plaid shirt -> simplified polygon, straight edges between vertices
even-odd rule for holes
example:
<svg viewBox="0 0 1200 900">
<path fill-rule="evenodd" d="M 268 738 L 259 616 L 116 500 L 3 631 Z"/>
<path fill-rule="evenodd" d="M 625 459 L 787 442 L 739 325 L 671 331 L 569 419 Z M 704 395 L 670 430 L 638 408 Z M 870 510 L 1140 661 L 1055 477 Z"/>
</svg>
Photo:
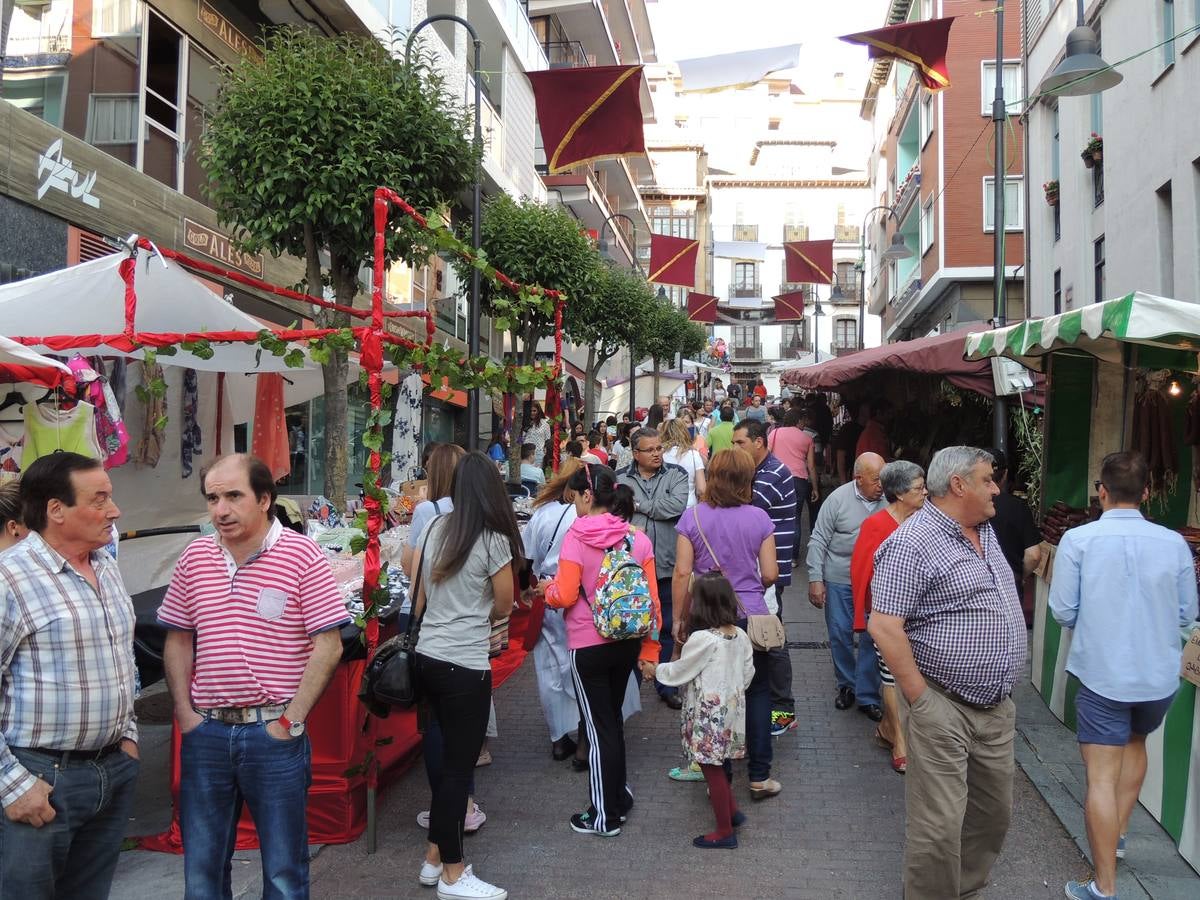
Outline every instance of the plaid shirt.
<svg viewBox="0 0 1200 900">
<path fill-rule="evenodd" d="M 906 521 L 876 552 L 871 587 L 874 612 L 903 618 L 917 666 L 924 675 L 971 704 L 993 705 L 1011 694 L 1025 659 L 1027 641 L 1024 621 L 1011 572 L 990 523 L 978 527 L 983 553 L 982 558 L 956 522 L 930 502 Z"/>
<path fill-rule="evenodd" d="M 35 532 L 0 557 L 0 803 L 7 807 L 32 787 L 36 779 L 15 758 L 10 747 L 64 750 L 97 750 L 125 738 L 136 740 L 133 643 L 135 611 L 114 559 L 102 550 L 90 554 L 100 593 Z"/>
</svg>

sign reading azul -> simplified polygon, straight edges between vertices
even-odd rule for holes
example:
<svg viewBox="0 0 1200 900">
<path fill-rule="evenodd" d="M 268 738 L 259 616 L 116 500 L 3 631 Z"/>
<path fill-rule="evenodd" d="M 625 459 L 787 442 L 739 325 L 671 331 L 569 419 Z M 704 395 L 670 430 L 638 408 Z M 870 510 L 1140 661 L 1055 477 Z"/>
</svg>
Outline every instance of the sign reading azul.
<svg viewBox="0 0 1200 900">
<path fill-rule="evenodd" d="M 85 174 L 76 170 L 72 161 L 64 156 L 62 138 L 57 138 L 38 157 L 37 177 L 39 181 L 36 198 L 40 200 L 51 190 L 59 191 L 91 207 L 98 209 L 101 201 L 91 192 L 97 180 L 97 173 L 93 172 Z"/>
<path fill-rule="evenodd" d="M 262 52 L 252 41 L 217 11 L 205 0 L 198 0 L 198 19 L 203 24 L 224 43 L 238 54 L 260 62 L 263 58 Z"/>
<path fill-rule="evenodd" d="M 245 253 L 235 248 L 229 238 L 214 230 L 188 219 L 183 218 L 185 245 L 221 262 L 260 278 L 263 274 L 264 260 L 262 256 Z"/>
</svg>

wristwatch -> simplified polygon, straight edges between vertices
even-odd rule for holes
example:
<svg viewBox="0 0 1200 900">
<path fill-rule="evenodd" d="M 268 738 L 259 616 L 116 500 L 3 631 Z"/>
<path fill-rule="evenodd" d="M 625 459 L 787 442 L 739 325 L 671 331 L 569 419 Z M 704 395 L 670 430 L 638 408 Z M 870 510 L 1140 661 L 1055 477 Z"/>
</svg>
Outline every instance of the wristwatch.
<svg viewBox="0 0 1200 900">
<path fill-rule="evenodd" d="M 291 722 L 286 716 L 281 714 L 278 719 L 279 724 L 286 729 L 289 735 L 294 738 L 302 736 L 305 732 L 305 722 Z"/>
</svg>

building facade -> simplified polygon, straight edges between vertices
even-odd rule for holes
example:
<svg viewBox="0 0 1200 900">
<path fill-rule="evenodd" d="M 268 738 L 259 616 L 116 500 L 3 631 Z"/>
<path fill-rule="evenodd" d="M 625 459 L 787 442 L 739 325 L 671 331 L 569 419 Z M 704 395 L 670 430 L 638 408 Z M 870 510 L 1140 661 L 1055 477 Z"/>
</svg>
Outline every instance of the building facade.
<svg viewBox="0 0 1200 900">
<path fill-rule="evenodd" d="M 1194 88 L 1200 78 L 1200 4 L 1159 0 L 1111 0 L 1086 4 L 1086 18 L 1100 37 L 1102 55 L 1109 63 L 1142 54 L 1119 67 L 1124 81 L 1109 90 L 1091 96 L 1046 98 L 1026 110 L 1026 127 L 1029 138 L 1028 304 L 1032 316 L 1050 315 L 1121 296 L 1135 290 L 1191 301 L 1200 300 L 1200 107 Z M 1024 5 L 1025 67 L 1028 77 L 1025 93 L 1031 95 L 1062 58 L 1066 35 L 1077 24 L 1075 3 L 1032 0 Z M 1093 134 L 1102 138 L 1101 158 L 1081 158 Z M 1057 181 L 1056 204 L 1050 204 L 1044 184 Z"/>
<path fill-rule="evenodd" d="M 946 57 L 952 88 L 934 94 L 923 88 L 910 65 L 880 59 L 871 63 L 870 80 L 862 99 L 862 115 L 872 126 L 873 144 L 868 165 L 873 205 L 890 208 L 872 213 L 867 229 L 866 290 L 870 311 L 882 317 L 884 341 L 910 339 L 994 318 L 993 262 L 995 258 L 993 212 L 994 171 L 991 110 L 996 69 L 996 18 L 990 9 L 977 16 L 946 0 L 890 0 L 883 25 L 956 15 Z M 1015 7 L 1005 21 L 1004 56 L 1000 63 L 1010 120 L 1006 133 L 1007 172 L 1005 179 L 1004 269 L 1008 320 L 1023 318 L 1022 285 L 1026 204 L 1022 129 L 1018 118 L 1024 93 L 1021 72 L 1021 23 Z M 898 231 L 913 256 L 888 263 L 880 256 Z"/>
</svg>

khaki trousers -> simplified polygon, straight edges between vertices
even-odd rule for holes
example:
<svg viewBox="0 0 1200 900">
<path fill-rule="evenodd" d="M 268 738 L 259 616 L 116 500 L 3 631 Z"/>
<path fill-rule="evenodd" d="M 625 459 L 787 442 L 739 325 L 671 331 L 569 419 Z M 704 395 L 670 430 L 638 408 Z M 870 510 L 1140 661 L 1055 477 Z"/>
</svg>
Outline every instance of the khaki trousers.
<svg viewBox="0 0 1200 900">
<path fill-rule="evenodd" d="M 949 697 L 942 689 L 930 683 L 928 689 L 908 708 L 906 731 L 908 762 L 906 781 L 906 840 L 903 895 L 908 900 L 966 900 L 980 896 L 1005 837 L 1011 817 L 1014 764 L 1015 705 L 1010 697 L 988 710 L 977 709 Z"/>
</svg>

